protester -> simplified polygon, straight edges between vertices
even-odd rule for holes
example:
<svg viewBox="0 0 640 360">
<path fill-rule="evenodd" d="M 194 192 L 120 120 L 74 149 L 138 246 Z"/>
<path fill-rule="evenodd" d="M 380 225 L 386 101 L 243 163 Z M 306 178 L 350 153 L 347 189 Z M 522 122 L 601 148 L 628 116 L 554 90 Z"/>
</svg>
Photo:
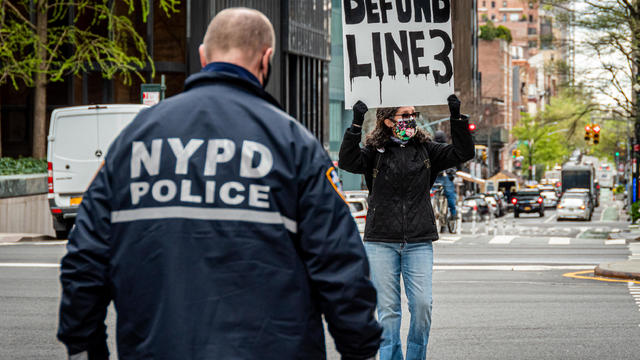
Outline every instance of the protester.
<svg viewBox="0 0 640 360">
<path fill-rule="evenodd" d="M 439 173 L 435 181 L 436 184 L 442 185 L 447 202 L 449 211 L 449 217 L 452 219 L 456 217 L 457 213 L 456 204 L 457 198 L 455 188 L 453 181 L 456 171 L 455 167 L 451 167 Z M 434 133 L 434 141 L 438 143 L 447 143 L 447 139 L 446 135 L 443 131 L 439 130 Z"/>
<path fill-rule="evenodd" d="M 401 314 L 400 276 L 402 274 L 411 315 L 406 356 L 408 360 L 425 359 L 431 322 L 433 253 L 432 242 L 439 239 L 429 193 L 438 173 L 472 158 L 474 154 L 474 144 L 468 128 L 467 116 L 460 116 L 460 102 L 454 94 L 448 98 L 453 145 L 431 142 L 424 131 L 417 128 L 416 121 L 418 116 L 413 106 L 377 109 L 375 129 L 367 136 L 363 149 L 359 145 L 363 120 L 368 107 L 360 101 L 353 106 L 354 118 L 351 127 L 346 130 L 339 154 L 339 166 L 346 171 L 358 174 L 364 174 L 369 192 L 369 207 L 364 237 L 366 251 L 372 268 L 372 280 L 378 292 L 378 318 L 383 327 L 383 339 L 380 349 L 380 360 L 397 360 L 403 358 L 400 336 Z"/>
<path fill-rule="evenodd" d="M 325 359 L 325 344 L 322 315 L 343 359 L 365 359 L 375 357 L 380 341 L 381 329 L 374 317 L 376 292 L 369 278 L 369 265 L 358 231 L 338 188 L 336 172 L 321 145 L 302 125 L 282 111 L 277 102 L 262 89 L 268 81 L 275 42 L 273 26 L 261 12 L 244 8 L 222 10 L 210 23 L 199 52 L 204 71 L 187 78 L 184 92 L 140 113 L 113 143 L 101 169 L 85 194 L 61 266 L 62 295 L 58 338 L 66 345 L 71 358 L 108 359 L 104 319 L 111 299 L 117 312 L 118 359 Z"/>
</svg>

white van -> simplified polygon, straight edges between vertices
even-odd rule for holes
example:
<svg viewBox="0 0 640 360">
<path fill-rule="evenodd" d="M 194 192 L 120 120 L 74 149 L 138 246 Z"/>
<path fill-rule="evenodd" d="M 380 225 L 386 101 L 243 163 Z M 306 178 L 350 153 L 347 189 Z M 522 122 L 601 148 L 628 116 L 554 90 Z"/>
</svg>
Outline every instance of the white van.
<svg viewBox="0 0 640 360">
<path fill-rule="evenodd" d="M 74 222 L 83 194 L 88 187 L 99 167 L 111 143 L 115 139 L 122 129 L 128 125 L 140 111 L 149 106 L 136 104 L 118 104 L 116 105 L 96 105 L 59 108 L 52 112 L 49 130 L 47 155 L 48 167 L 48 197 L 57 238 L 66 238 Z"/>
</svg>

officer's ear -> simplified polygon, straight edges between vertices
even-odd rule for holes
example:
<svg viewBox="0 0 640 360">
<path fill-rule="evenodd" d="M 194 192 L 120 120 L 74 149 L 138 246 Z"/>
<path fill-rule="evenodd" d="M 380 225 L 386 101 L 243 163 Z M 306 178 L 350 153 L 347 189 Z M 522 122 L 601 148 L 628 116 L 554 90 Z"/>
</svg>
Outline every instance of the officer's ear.
<svg viewBox="0 0 640 360">
<path fill-rule="evenodd" d="M 200 44 L 198 51 L 199 51 L 200 62 L 202 67 L 204 68 L 207 64 L 207 61 L 205 55 L 204 44 Z"/>
</svg>

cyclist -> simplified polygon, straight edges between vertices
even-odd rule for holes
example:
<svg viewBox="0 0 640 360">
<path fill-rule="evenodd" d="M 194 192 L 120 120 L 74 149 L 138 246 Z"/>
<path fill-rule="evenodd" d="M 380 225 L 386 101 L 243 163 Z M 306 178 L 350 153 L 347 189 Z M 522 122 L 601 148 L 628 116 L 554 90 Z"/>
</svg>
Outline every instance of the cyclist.
<svg viewBox="0 0 640 360">
<path fill-rule="evenodd" d="M 447 199 L 450 216 L 451 218 L 455 218 L 457 214 L 456 207 L 456 202 L 457 198 L 454 183 L 453 185 L 453 180 L 455 176 L 456 168 L 449 168 L 439 173 L 435 181 L 435 184 L 440 184 L 443 188 L 445 196 Z M 447 143 L 447 138 L 446 134 L 442 131 L 439 130 L 435 132 L 434 141 L 440 143 Z"/>
</svg>

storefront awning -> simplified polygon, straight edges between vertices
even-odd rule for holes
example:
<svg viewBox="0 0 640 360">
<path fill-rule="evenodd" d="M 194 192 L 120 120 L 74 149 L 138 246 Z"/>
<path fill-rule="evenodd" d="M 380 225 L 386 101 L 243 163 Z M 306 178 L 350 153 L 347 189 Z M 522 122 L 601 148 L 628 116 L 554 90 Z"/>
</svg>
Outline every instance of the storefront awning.
<svg viewBox="0 0 640 360">
<path fill-rule="evenodd" d="M 465 181 L 476 183 L 482 185 L 484 185 L 485 184 L 485 180 L 472 176 L 468 173 L 460 171 L 458 171 L 457 170 L 456 175 Z"/>
</svg>

